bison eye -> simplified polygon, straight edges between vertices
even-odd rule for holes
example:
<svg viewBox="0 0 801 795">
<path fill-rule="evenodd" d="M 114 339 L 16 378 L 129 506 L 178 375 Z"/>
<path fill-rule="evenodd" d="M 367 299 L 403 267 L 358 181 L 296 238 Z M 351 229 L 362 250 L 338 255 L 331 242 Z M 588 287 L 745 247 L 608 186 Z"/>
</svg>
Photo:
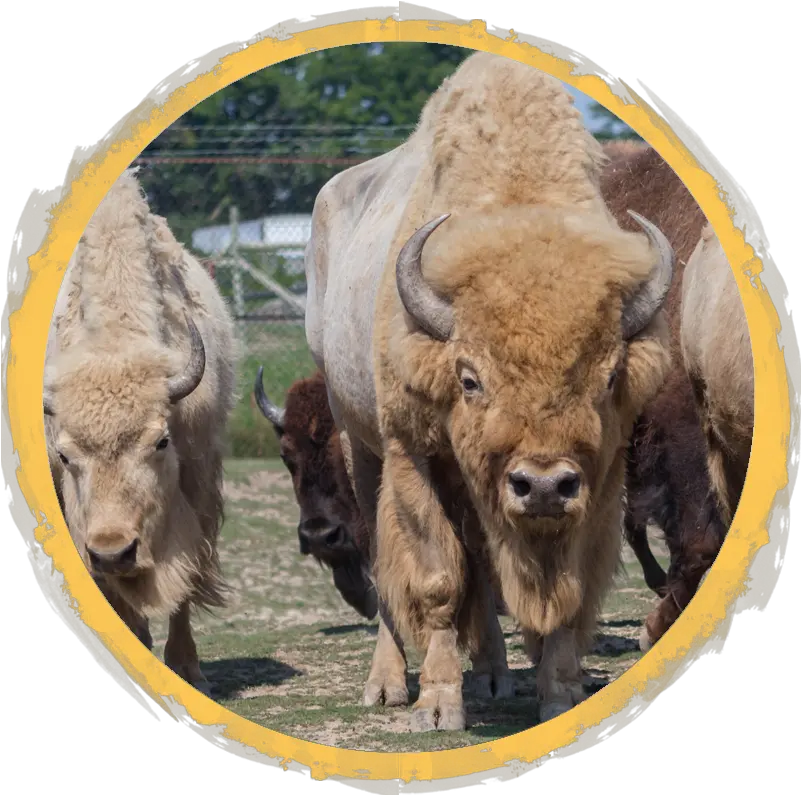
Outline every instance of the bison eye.
<svg viewBox="0 0 801 795">
<path fill-rule="evenodd" d="M 70 463 L 69 460 L 63 453 L 59 451 L 58 454 L 59 458 L 64 466 L 69 466 Z"/>
<path fill-rule="evenodd" d="M 170 440 L 168 436 L 164 436 L 156 445 L 156 449 L 161 450 L 165 449 L 168 445 Z"/>
<path fill-rule="evenodd" d="M 618 375 L 617 370 L 614 370 L 610 375 L 608 380 L 607 389 L 612 390 L 616 383 Z"/>
<path fill-rule="evenodd" d="M 471 394 L 476 392 L 480 389 L 479 385 L 475 379 L 466 376 L 461 379 L 462 386 L 465 393 Z"/>
</svg>

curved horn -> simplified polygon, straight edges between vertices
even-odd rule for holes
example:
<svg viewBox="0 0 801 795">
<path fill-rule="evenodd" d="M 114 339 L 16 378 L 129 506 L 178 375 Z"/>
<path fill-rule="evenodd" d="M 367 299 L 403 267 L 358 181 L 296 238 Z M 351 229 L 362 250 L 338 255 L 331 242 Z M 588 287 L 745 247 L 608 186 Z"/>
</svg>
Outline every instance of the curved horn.
<svg viewBox="0 0 801 795">
<path fill-rule="evenodd" d="M 194 322 L 185 311 L 185 317 L 191 340 L 191 345 L 189 361 L 184 372 L 169 379 L 167 383 L 168 393 L 171 402 L 175 403 L 186 397 L 194 391 L 200 383 L 204 374 L 206 361 L 205 350 L 202 338 Z"/>
<path fill-rule="evenodd" d="M 396 263 L 396 283 L 401 300 L 406 310 L 417 322 L 426 333 L 440 341 L 446 341 L 451 335 L 454 324 L 453 310 L 450 305 L 435 293 L 423 278 L 421 257 L 424 246 L 431 233 L 450 216 L 449 212 L 429 222 L 414 233 L 402 248 Z"/>
<path fill-rule="evenodd" d="M 643 229 L 651 245 L 659 253 L 659 258 L 649 277 L 624 305 L 621 319 L 623 340 L 628 340 L 646 327 L 663 304 L 673 278 L 674 253 L 670 244 L 662 232 L 653 224 L 632 210 L 627 211 Z"/>
<path fill-rule="evenodd" d="M 284 426 L 285 413 L 285 409 L 280 409 L 272 403 L 264 391 L 263 382 L 263 366 L 259 366 L 254 386 L 254 396 L 258 406 L 265 417 L 272 423 L 276 430 L 282 431 Z"/>
</svg>

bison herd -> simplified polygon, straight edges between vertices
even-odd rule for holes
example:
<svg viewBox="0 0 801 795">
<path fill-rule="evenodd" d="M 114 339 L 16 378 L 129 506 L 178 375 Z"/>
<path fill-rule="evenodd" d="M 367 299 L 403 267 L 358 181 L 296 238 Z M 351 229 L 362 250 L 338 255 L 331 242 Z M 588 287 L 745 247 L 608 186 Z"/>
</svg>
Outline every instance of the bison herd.
<svg viewBox="0 0 801 795">
<path fill-rule="evenodd" d="M 516 619 L 537 674 L 540 721 L 562 714 L 583 699 L 580 662 L 593 638 L 601 604 L 612 583 L 625 538 L 659 600 L 645 623 L 639 644 L 645 651 L 674 624 L 718 554 L 744 485 L 753 428 L 753 366 L 746 320 L 734 278 L 718 241 L 688 190 L 653 149 L 636 143 L 597 143 L 559 81 L 512 61 L 478 52 L 469 58 L 427 101 L 416 129 L 400 147 L 333 177 L 317 195 L 306 254 L 306 337 L 319 372 L 292 385 L 279 408 L 268 396 L 260 369 L 253 389 L 256 403 L 275 431 L 299 508 L 298 545 L 328 567 L 345 602 L 380 625 L 363 703 L 407 705 L 405 642 L 424 654 L 412 730 L 465 728 L 461 651 L 469 653 L 477 695 L 499 698 L 515 695 L 498 615 Z M 120 617 L 150 649 L 149 618 L 169 615 L 165 662 L 188 682 L 208 693 L 190 627 L 190 608 L 223 605 L 226 590 L 217 555 L 223 513 L 222 457 L 239 356 L 230 315 L 212 279 L 149 208 L 131 170 L 111 188 L 80 239 L 59 295 L 48 344 L 43 404 L 50 466 L 66 523 L 85 564 Z M 666 573 L 650 551 L 647 525 L 662 529 L 671 557 Z"/>
</svg>

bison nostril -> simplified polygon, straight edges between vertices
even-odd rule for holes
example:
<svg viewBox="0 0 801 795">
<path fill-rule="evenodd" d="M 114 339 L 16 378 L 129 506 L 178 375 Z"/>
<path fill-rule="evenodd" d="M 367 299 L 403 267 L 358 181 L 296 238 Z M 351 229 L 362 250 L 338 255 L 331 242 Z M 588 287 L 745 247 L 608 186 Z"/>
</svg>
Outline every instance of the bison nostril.
<svg viewBox="0 0 801 795">
<path fill-rule="evenodd" d="M 87 549 L 89 560 L 93 568 L 110 573 L 117 571 L 130 569 L 135 564 L 136 560 L 138 545 L 138 539 L 135 539 L 126 546 L 113 551 L 106 551 L 100 552 L 89 547 Z"/>
<path fill-rule="evenodd" d="M 120 564 L 127 565 L 135 563 L 138 544 L 138 540 L 134 539 L 129 546 L 117 554 L 116 562 Z"/>
<path fill-rule="evenodd" d="M 580 476 L 574 472 L 568 472 L 561 476 L 557 485 L 557 491 L 560 496 L 565 499 L 572 499 L 577 497 L 580 487 Z"/>
<path fill-rule="evenodd" d="M 344 543 L 344 531 L 341 525 L 334 528 L 325 536 L 324 541 L 328 546 L 336 546 Z"/>
<path fill-rule="evenodd" d="M 514 472 L 509 475 L 509 481 L 516 496 L 522 498 L 529 496 L 531 492 L 531 484 L 529 479 L 524 472 Z"/>
</svg>

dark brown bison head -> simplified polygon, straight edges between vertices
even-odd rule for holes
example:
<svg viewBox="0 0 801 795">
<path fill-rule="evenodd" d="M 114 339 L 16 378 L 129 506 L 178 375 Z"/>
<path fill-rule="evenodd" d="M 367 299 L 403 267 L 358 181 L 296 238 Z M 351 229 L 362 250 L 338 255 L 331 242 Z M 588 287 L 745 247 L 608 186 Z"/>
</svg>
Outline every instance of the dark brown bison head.
<svg viewBox="0 0 801 795">
<path fill-rule="evenodd" d="M 301 554 L 310 554 L 321 563 L 331 568 L 335 585 L 345 600 L 363 616 L 372 619 L 377 611 L 376 593 L 368 574 L 370 556 L 368 535 L 349 480 L 338 433 L 329 406 L 326 386 L 321 372 L 294 383 L 287 392 L 285 408 L 281 409 L 274 405 L 266 395 L 263 384 L 263 368 L 259 367 L 253 394 L 261 411 L 272 424 L 279 440 L 281 457 L 292 478 L 293 488 L 300 511 L 298 534 Z"/>
</svg>

